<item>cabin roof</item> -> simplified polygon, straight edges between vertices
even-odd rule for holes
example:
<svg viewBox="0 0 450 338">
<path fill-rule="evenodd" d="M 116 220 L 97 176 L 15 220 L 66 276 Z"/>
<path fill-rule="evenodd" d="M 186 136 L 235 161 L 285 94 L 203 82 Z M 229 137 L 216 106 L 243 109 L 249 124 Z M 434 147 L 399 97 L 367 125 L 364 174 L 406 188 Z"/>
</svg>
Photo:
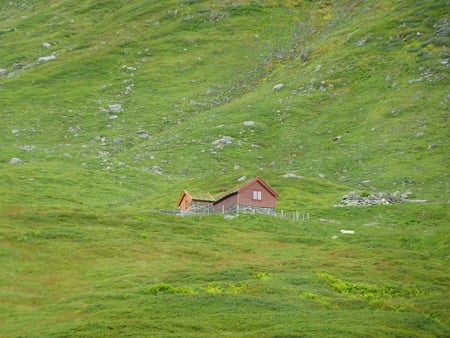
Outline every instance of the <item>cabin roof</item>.
<svg viewBox="0 0 450 338">
<path fill-rule="evenodd" d="M 214 198 L 209 192 L 197 193 L 198 192 L 192 193 L 186 190 L 184 190 L 180 197 L 178 201 L 178 206 L 180 205 L 185 195 L 189 196 L 193 201 L 213 202 L 216 200 Z"/>
</svg>

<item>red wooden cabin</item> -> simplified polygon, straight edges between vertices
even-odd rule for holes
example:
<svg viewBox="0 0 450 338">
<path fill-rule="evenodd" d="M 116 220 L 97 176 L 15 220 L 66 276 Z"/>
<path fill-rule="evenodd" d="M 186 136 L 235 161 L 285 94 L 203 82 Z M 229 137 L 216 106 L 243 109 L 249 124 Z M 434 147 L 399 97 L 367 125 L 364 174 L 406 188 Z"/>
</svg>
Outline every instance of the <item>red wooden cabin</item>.
<svg viewBox="0 0 450 338">
<path fill-rule="evenodd" d="M 260 178 L 257 177 L 238 188 L 225 194 L 214 202 L 214 212 L 219 213 L 238 213 L 242 212 L 255 213 L 271 214 L 275 213 L 276 203 L 278 195 L 269 185 Z"/>
</svg>

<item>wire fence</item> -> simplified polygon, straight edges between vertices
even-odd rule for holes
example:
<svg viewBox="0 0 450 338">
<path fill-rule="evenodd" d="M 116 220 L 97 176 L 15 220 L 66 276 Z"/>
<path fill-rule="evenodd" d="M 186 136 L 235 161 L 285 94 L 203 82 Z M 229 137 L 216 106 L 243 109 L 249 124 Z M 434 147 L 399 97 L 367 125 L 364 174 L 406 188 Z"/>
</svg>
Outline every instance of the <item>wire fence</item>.
<svg viewBox="0 0 450 338">
<path fill-rule="evenodd" d="M 241 211 L 233 212 L 214 212 L 210 211 L 206 212 L 199 212 L 185 211 L 180 209 L 168 210 L 158 209 L 160 210 L 149 210 L 149 212 L 157 212 L 181 216 L 211 215 L 223 214 L 225 215 L 254 214 L 269 216 L 288 220 L 301 221 L 310 221 L 310 212 L 303 212 L 296 210 L 293 211 L 280 209 L 281 210 L 275 210 L 270 213 L 246 212 Z"/>
<path fill-rule="evenodd" d="M 306 221 L 310 220 L 310 214 L 309 212 L 291 211 L 285 211 L 282 209 L 278 212 L 276 212 L 274 216 L 277 217 L 284 219 L 289 219 L 297 221 Z"/>
</svg>

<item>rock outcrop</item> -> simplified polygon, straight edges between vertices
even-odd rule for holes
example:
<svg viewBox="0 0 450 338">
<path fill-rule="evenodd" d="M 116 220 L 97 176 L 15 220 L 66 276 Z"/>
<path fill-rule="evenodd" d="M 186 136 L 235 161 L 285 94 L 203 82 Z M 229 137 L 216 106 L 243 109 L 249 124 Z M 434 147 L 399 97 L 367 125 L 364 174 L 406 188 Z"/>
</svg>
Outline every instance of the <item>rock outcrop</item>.
<svg viewBox="0 0 450 338">
<path fill-rule="evenodd" d="M 336 206 L 363 206 L 384 205 L 388 205 L 398 203 L 404 203 L 409 197 L 411 193 L 409 192 L 402 193 L 398 192 L 393 193 L 393 194 L 382 192 L 377 193 L 366 196 L 362 196 L 356 192 L 351 192 L 343 196 L 342 199 Z"/>
</svg>

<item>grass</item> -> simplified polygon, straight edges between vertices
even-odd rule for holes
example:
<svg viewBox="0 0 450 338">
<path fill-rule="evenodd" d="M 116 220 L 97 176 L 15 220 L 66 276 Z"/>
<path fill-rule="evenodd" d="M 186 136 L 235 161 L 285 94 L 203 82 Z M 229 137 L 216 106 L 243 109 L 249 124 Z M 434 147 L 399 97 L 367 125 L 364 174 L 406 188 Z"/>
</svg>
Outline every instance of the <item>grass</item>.
<svg viewBox="0 0 450 338">
<path fill-rule="evenodd" d="M 34 210 L 33 215 L 23 210 L 2 214 L 2 269 L 8 272 L 2 278 L 2 336 L 122 336 L 151 335 L 162 336 L 206 336 L 212 334 L 240 336 L 308 335 L 441 336 L 448 334 L 448 314 L 446 308 L 448 293 L 448 231 L 436 222 L 442 218 L 443 208 L 429 206 L 412 222 L 398 214 L 409 214 L 412 205 L 393 208 L 385 207 L 365 209 L 340 208 L 335 214 L 320 215 L 340 223 L 325 222 L 315 218 L 307 222 L 295 222 L 248 215 L 242 215 L 232 220 L 225 220 L 220 216 L 182 218 L 150 213 L 137 214 L 131 210 L 101 214 L 72 210 L 50 212 L 46 209 Z M 353 228 L 357 234 L 348 237 L 338 235 L 341 227 Z M 363 215 L 366 223 L 350 223 Z M 330 320 L 326 326 L 319 324 L 320 320 Z"/>
<path fill-rule="evenodd" d="M 338 2 L 288 1 L 95 1 L 54 1 L 48 2 L 25 1 L 0 3 L 0 67 L 9 73 L 0 78 L 0 267 L 1 271 L 0 336 L 90 336 L 238 336 L 247 337 L 306 336 L 448 336 L 448 142 L 448 26 L 446 1 L 342 1 Z M 219 194 L 233 187 L 241 176 L 261 176 L 280 194 L 278 209 L 311 213 L 308 223 L 246 215 L 227 221 L 220 215 L 180 218 L 147 211 L 174 208 L 183 189 Z M 411 191 L 412 198 L 428 202 L 365 208 L 333 208 L 351 190 L 367 195 L 376 192 Z M 228 135 L 234 142 L 219 150 L 212 142 Z M 38 65 L 37 58 L 55 53 L 57 59 Z M 123 113 L 106 112 L 111 104 L 122 104 Z M 356 230 L 355 236 L 343 236 L 338 232 L 341 228 Z M 10 165 L 11 158 L 21 158 L 22 164 Z M 151 173 L 155 165 L 163 169 L 161 174 Z M 288 172 L 304 178 L 284 178 Z"/>
</svg>

